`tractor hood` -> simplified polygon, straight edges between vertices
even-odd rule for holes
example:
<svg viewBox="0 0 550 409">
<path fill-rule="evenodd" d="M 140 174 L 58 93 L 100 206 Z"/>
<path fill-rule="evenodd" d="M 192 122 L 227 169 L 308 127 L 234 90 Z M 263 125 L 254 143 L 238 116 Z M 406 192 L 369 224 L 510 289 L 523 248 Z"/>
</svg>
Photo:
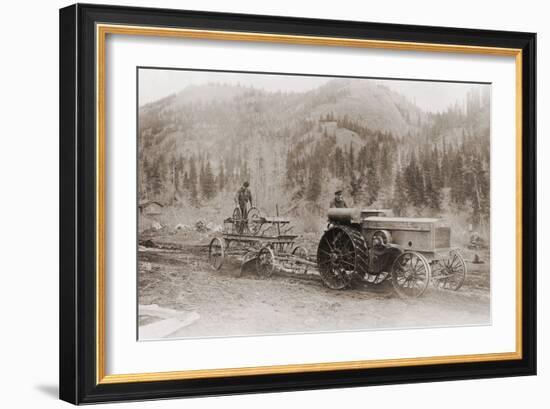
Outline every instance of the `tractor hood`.
<svg viewBox="0 0 550 409">
<path fill-rule="evenodd" d="M 383 216 L 390 212 L 388 209 L 372 209 L 350 208 L 330 208 L 328 211 L 328 221 L 333 222 L 344 224 L 359 224 L 367 217 Z"/>
</svg>

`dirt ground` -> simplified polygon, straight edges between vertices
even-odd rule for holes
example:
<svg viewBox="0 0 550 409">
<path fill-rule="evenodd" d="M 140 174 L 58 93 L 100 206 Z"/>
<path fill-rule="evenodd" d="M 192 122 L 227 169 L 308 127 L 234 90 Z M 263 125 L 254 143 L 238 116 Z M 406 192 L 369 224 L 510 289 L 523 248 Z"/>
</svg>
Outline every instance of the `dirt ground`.
<svg viewBox="0 0 550 409">
<path fill-rule="evenodd" d="M 464 251 L 465 259 L 472 261 L 475 253 L 483 260 L 482 264 L 467 263 L 468 275 L 462 288 L 455 292 L 435 289 L 431 285 L 421 299 L 401 300 L 392 290 L 391 283 L 385 282 L 376 286 L 362 284 L 340 291 L 327 289 L 317 274 L 293 274 L 277 271 L 269 278 L 261 278 L 253 271 L 241 272 L 238 258 L 228 258 L 220 271 L 214 271 L 208 263 L 208 244 L 213 235 L 208 233 L 186 232 L 188 233 L 150 235 L 142 240 L 139 250 L 139 308 L 160 308 L 165 313 L 158 316 L 140 313 L 139 320 L 140 330 L 165 319 L 165 323 L 156 337 L 178 338 L 292 333 L 399 328 L 490 324 L 489 251 Z M 166 320 L 172 312 L 175 316 L 191 313 L 195 319 L 180 326 L 178 320 Z M 310 237 L 305 244 L 313 255 L 316 242 Z"/>
</svg>

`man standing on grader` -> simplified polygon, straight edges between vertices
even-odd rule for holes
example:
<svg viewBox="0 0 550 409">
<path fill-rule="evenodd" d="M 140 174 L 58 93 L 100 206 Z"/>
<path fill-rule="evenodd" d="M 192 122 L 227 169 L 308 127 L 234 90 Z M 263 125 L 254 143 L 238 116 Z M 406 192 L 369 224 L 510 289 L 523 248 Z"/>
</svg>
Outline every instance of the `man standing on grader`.
<svg viewBox="0 0 550 409">
<path fill-rule="evenodd" d="M 246 220 L 248 216 L 248 209 L 247 204 L 250 203 L 250 207 L 254 206 L 253 205 L 252 200 L 252 196 L 251 192 L 249 188 L 249 182 L 245 181 L 241 187 L 240 187 L 235 196 L 235 203 L 239 206 L 241 213 L 241 219 Z"/>
</svg>

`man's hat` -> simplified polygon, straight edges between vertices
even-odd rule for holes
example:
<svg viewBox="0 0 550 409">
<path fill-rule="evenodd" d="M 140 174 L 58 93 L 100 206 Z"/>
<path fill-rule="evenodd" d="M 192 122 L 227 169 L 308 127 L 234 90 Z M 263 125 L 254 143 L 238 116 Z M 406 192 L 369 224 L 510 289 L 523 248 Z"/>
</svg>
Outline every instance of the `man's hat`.
<svg viewBox="0 0 550 409">
<path fill-rule="evenodd" d="M 338 190 L 333 194 L 338 195 L 339 195 L 343 193 L 343 191 L 342 190 Z"/>
<path fill-rule="evenodd" d="M 249 182 L 247 181 L 246 180 L 243 184 L 244 187 L 249 187 Z"/>
</svg>

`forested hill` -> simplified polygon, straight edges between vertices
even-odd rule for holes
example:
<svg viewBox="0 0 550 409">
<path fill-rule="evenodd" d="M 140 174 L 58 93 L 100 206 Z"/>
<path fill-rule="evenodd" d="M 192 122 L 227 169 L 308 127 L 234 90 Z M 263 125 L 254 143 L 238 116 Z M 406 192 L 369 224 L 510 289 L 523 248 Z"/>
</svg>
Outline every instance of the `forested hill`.
<svg viewBox="0 0 550 409">
<path fill-rule="evenodd" d="M 178 93 L 139 108 L 139 199 L 157 200 L 167 205 L 200 207 L 212 205 L 226 199 L 245 180 L 249 180 L 260 207 L 278 203 L 282 211 L 302 215 L 323 214 L 335 188 L 343 188 L 349 205 L 393 208 L 397 214 L 437 214 L 461 208 L 473 224 L 485 224 L 488 216 L 489 180 L 489 94 L 473 88 L 466 101 L 460 101 L 437 114 L 424 112 L 401 95 L 376 82 L 336 79 L 312 91 L 296 93 L 270 92 L 253 88 L 215 83 L 199 86 L 190 86 Z"/>
</svg>

